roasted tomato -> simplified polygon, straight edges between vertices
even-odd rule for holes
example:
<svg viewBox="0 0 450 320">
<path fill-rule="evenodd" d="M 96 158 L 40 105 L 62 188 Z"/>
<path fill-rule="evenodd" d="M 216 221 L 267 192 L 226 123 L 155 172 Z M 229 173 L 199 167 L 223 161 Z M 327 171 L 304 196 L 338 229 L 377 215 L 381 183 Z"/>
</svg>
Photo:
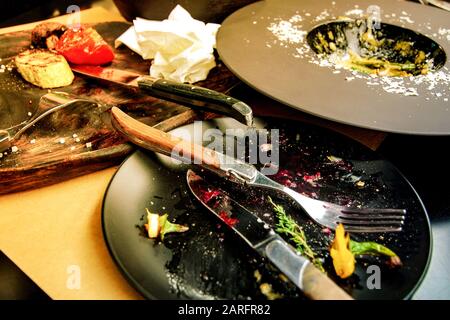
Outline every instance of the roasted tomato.
<svg viewBox="0 0 450 320">
<path fill-rule="evenodd" d="M 114 58 L 114 53 L 112 49 L 97 32 L 97 31 L 92 28 L 81 27 L 79 30 L 69 29 L 62 35 L 56 45 L 55 49 L 67 59 L 70 63 L 85 65 L 102 65 L 111 62 Z"/>
</svg>

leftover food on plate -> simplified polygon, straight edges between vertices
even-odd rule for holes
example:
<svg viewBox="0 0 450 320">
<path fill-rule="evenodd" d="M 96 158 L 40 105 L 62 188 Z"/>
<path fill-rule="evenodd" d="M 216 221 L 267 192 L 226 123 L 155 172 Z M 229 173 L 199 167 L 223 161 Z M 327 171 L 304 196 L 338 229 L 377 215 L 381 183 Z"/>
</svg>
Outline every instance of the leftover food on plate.
<svg viewBox="0 0 450 320">
<path fill-rule="evenodd" d="M 168 214 L 160 215 L 155 213 L 151 213 L 146 207 L 147 217 L 147 222 L 144 226 L 147 232 L 147 236 L 152 239 L 159 238 L 164 241 L 164 236 L 169 233 L 179 233 L 188 231 L 190 229 L 186 226 L 180 225 L 181 224 L 171 223 L 168 219 Z"/>
</svg>

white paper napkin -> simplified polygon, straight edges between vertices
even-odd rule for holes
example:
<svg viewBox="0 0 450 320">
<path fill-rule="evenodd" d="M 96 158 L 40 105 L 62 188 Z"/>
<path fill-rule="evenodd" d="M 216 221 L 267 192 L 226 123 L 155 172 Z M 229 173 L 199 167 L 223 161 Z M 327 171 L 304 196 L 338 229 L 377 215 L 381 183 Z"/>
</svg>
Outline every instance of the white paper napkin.
<svg viewBox="0 0 450 320">
<path fill-rule="evenodd" d="M 150 76 L 181 82 L 192 83 L 206 79 L 209 72 L 216 65 L 213 51 L 215 47 L 217 31 L 221 25 L 210 23 L 206 24 L 203 22 L 192 18 L 190 14 L 178 4 L 172 11 L 167 19 L 162 21 L 155 21 L 138 18 L 133 21 L 133 25 L 115 41 L 116 48 L 123 43 L 145 59 L 154 59 L 150 71 Z"/>
</svg>

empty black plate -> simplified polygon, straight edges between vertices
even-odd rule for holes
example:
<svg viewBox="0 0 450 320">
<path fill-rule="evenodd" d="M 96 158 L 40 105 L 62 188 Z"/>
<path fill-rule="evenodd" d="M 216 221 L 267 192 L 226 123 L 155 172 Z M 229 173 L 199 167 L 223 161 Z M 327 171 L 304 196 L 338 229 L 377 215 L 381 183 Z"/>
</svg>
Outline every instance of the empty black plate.
<svg viewBox="0 0 450 320">
<path fill-rule="evenodd" d="M 265 299 L 259 288 L 262 282 L 271 284 L 274 290 L 290 298 L 303 298 L 300 292 L 289 283 L 280 280 L 279 273 L 247 247 L 245 243 L 225 227 L 198 203 L 189 192 L 186 183 L 186 165 L 174 164 L 170 158 L 145 151 L 140 149 L 130 156 L 121 166 L 110 183 L 104 198 L 102 217 L 104 237 L 111 254 L 120 269 L 131 284 L 148 299 L 176 299 L 181 298 L 204 299 Z M 358 260 L 355 275 L 345 280 L 336 279 L 328 254 L 328 245 L 332 236 L 316 224 L 311 222 L 304 213 L 279 199 L 286 209 L 304 228 L 315 251 L 324 256 L 324 264 L 329 275 L 356 299 L 405 299 L 411 296 L 420 283 L 427 270 L 431 251 L 431 237 L 429 221 L 423 204 L 411 185 L 393 165 L 374 152 L 354 141 L 331 131 L 303 124 L 276 120 L 258 121 L 258 128 L 280 128 L 280 169 L 275 179 L 310 195 L 327 201 L 372 207 L 388 207 L 405 208 L 408 212 L 403 231 L 399 233 L 379 234 L 352 234 L 353 239 L 376 241 L 386 245 L 396 252 L 403 261 L 403 267 L 395 269 L 388 268 L 383 259 L 371 257 Z M 169 219 L 189 226 L 190 230 L 186 233 L 168 235 L 163 242 L 147 239 L 143 230 L 146 207 L 153 212 L 169 214 Z M 262 193 L 238 189 L 232 194 L 255 208 L 257 214 L 273 225 L 272 209 L 262 204 Z M 239 126 L 233 119 L 224 118 L 202 123 L 204 128 L 235 128 Z M 373 271 L 371 265 L 380 266 L 380 287 L 369 289 L 367 282 Z M 314 184 L 307 175 L 316 175 L 320 171 L 320 176 Z M 193 132 L 193 124 L 175 130 L 187 130 Z M 354 184 L 357 179 L 364 181 L 364 186 Z M 262 277 L 258 282 L 255 274 L 256 269 Z"/>
</svg>

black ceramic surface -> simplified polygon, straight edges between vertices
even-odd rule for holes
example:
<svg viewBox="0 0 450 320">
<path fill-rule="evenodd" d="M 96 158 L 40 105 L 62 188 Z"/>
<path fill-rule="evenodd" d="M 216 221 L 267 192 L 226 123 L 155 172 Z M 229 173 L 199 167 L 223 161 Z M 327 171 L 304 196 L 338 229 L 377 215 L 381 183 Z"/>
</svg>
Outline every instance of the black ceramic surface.
<svg viewBox="0 0 450 320">
<path fill-rule="evenodd" d="M 450 28 L 450 15 L 446 11 L 405 1 L 387 0 L 337 1 L 319 0 L 265 0 L 247 6 L 230 15 L 223 23 L 217 35 L 217 50 L 225 65 L 244 82 L 264 94 L 289 106 L 326 119 L 361 127 L 390 132 L 431 135 L 450 135 L 450 59 L 445 61 L 439 75 L 440 80 L 419 80 L 412 78 L 383 80 L 366 77 L 360 78 L 347 70 L 337 70 L 328 66 L 320 66 L 317 55 L 307 44 L 307 33 L 319 25 L 336 20 L 342 16 L 361 19 L 369 8 L 376 6 L 380 9 L 381 22 L 423 34 L 441 46 L 448 57 L 450 53 L 450 43 L 447 32 Z M 274 25 L 279 27 L 272 32 Z"/>
<path fill-rule="evenodd" d="M 132 285 L 147 298 L 166 299 L 188 298 L 199 299 L 221 298 L 236 299 L 264 299 L 258 287 L 263 281 L 272 284 L 274 290 L 292 298 L 302 298 L 301 292 L 280 280 L 276 271 L 266 264 L 240 239 L 219 222 L 217 218 L 201 206 L 189 192 L 186 182 L 186 165 L 173 164 L 170 158 L 145 151 L 137 151 L 124 162 L 112 180 L 105 195 L 103 206 L 103 226 L 106 243 L 119 268 Z M 379 234 L 352 234 L 354 240 L 372 240 L 387 245 L 399 255 L 403 262 L 403 267 L 396 269 L 388 269 L 384 259 L 376 258 L 358 259 L 356 272 L 351 278 L 344 280 L 336 279 L 328 254 L 328 247 L 333 235 L 328 233 L 309 219 L 299 209 L 280 199 L 276 199 L 303 226 L 313 248 L 324 260 L 324 264 L 330 276 L 356 299 L 402 299 L 410 297 L 426 272 L 430 256 L 431 238 L 428 218 L 420 199 L 411 186 L 394 166 L 373 152 L 354 141 L 332 132 L 303 124 L 284 122 L 265 123 L 258 120 L 257 127 L 280 128 L 280 170 L 273 178 L 311 196 L 338 203 L 375 207 L 388 207 L 405 208 L 408 212 L 404 228 L 401 233 Z M 168 235 L 163 242 L 147 239 L 143 230 L 145 207 L 153 212 L 169 214 L 169 219 L 189 226 L 190 230 L 186 233 Z M 232 193 L 235 198 L 241 200 L 266 222 L 273 224 L 273 215 L 270 207 L 264 203 L 264 195 L 260 192 L 236 188 Z M 371 265 L 378 265 L 381 271 L 381 288 L 369 290 L 366 284 L 368 276 L 367 267 Z M 240 125 L 230 118 L 204 122 L 203 129 L 216 127 L 222 130 Z M 192 131 L 194 126 L 190 125 L 174 130 L 179 133 L 188 130 Z M 365 184 L 363 188 L 358 188 L 354 182 L 358 176 Z M 254 274 L 257 269 L 262 275 L 261 283 L 257 283 Z"/>
</svg>

